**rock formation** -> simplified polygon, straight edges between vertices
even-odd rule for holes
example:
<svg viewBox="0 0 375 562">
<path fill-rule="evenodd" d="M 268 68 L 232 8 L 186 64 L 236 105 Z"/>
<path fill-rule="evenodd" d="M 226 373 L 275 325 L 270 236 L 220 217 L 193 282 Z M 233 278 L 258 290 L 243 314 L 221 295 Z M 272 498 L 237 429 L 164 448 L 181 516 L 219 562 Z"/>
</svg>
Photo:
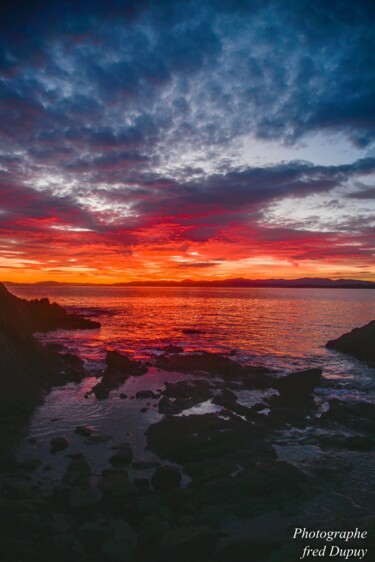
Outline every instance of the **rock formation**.
<svg viewBox="0 0 375 562">
<path fill-rule="evenodd" d="M 350 332 L 344 334 L 335 340 L 331 340 L 326 343 L 327 348 L 336 350 L 345 353 L 350 354 L 362 360 L 373 361 L 375 360 L 375 319 L 366 325 L 359 328 L 355 328 Z"/>
</svg>

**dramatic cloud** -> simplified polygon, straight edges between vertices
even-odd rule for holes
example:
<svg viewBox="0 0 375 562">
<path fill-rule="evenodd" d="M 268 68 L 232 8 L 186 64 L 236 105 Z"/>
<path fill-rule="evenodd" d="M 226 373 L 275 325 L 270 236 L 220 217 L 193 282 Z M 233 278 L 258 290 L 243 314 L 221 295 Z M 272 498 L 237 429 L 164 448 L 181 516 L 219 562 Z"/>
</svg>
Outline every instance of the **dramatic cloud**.
<svg viewBox="0 0 375 562">
<path fill-rule="evenodd" d="M 284 276 L 294 276 L 296 265 L 307 274 L 339 270 L 353 276 L 374 277 L 373 253 L 375 152 L 375 5 L 372 1 L 212 0 L 169 1 L 129 0 L 78 2 L 64 0 L 60 2 L 16 1 L 1 8 L 0 19 L 0 167 L 0 259 L 5 267 L 23 269 L 27 278 L 94 278 L 105 281 L 144 277 L 182 277 L 185 269 L 197 277 L 266 275 L 272 267 Z"/>
</svg>

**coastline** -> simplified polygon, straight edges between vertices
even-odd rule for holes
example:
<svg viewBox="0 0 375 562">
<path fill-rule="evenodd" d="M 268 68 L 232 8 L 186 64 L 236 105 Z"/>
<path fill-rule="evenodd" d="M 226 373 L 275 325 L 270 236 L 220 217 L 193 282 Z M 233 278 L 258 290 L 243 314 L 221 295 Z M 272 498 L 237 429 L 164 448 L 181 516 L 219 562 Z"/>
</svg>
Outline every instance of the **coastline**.
<svg viewBox="0 0 375 562">
<path fill-rule="evenodd" d="M 171 345 L 146 365 L 120 354 L 108 354 L 105 372 L 87 386 L 87 373 L 68 385 L 72 394 L 82 388 L 81 396 L 86 403 L 109 404 L 114 400 L 120 412 L 132 408 L 136 420 L 149 415 L 153 421 L 146 430 L 147 448 L 153 460 L 141 460 L 126 427 L 117 427 L 112 436 L 88 425 L 48 440 L 49 454 L 62 468 L 62 476 L 55 477 L 46 458 L 15 458 L 2 475 L 1 500 L 2 513 L 13 513 L 3 530 L 3 559 L 11 561 L 32 552 L 46 560 L 118 560 L 167 561 L 172 559 L 226 561 L 255 559 L 270 562 L 298 559 L 302 553 L 302 544 L 292 540 L 292 527 L 332 529 L 338 527 L 348 529 L 358 527 L 369 532 L 368 545 L 373 539 L 374 513 L 369 490 L 373 489 L 372 475 L 374 405 L 331 400 L 327 408 L 314 393 L 314 387 L 325 383 L 324 376 L 309 369 L 280 379 L 261 366 L 244 365 L 225 355 L 204 352 L 188 353 Z M 305 457 L 297 461 L 288 451 L 295 444 L 305 451 Z M 92 466 L 86 451 L 99 456 L 104 466 L 101 470 Z M 246 393 L 254 393 L 260 400 L 251 405 L 242 399 Z M 47 403 L 55 391 L 51 392 L 44 398 Z M 39 444 L 30 442 L 31 451 Z M 319 448 L 319 456 L 310 453 Z"/>
</svg>

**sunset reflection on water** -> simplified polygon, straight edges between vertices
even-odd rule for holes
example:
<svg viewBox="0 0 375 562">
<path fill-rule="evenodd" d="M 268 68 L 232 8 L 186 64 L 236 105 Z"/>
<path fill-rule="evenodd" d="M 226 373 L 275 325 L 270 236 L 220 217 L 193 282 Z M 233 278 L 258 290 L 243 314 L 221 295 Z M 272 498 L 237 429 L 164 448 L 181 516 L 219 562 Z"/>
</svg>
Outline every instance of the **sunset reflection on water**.
<svg viewBox="0 0 375 562">
<path fill-rule="evenodd" d="M 27 298 L 39 298 L 46 296 L 69 309 L 98 319 L 101 323 L 101 330 L 84 331 L 56 332 L 41 336 L 43 341 L 53 341 L 66 345 L 68 350 L 85 358 L 91 366 L 102 365 L 106 349 L 115 349 L 141 358 L 145 358 L 171 344 L 182 346 L 185 351 L 202 350 L 231 353 L 238 359 L 258 363 L 265 363 L 277 369 L 303 367 L 307 362 L 325 363 L 328 376 L 343 375 L 349 369 L 347 357 L 327 351 L 323 346 L 326 342 L 357 326 L 363 325 L 375 317 L 375 301 L 373 291 L 348 289 L 302 289 L 248 288 L 244 289 L 212 288 L 140 288 L 92 286 L 18 286 L 13 289 L 17 295 Z M 356 369 L 356 363 L 349 359 L 350 369 Z M 195 333 L 184 333 L 190 329 Z"/>
</svg>

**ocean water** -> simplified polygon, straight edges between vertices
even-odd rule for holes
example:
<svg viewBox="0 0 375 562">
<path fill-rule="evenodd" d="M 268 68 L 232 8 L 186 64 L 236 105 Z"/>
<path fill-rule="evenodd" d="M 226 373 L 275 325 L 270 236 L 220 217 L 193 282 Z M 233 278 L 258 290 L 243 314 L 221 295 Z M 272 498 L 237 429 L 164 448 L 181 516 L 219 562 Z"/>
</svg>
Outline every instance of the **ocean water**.
<svg viewBox="0 0 375 562">
<path fill-rule="evenodd" d="M 208 288 L 140 288 L 77 286 L 66 285 L 50 287 L 24 285 L 10 288 L 18 296 L 28 299 L 46 297 L 73 311 L 101 321 L 101 330 L 83 331 L 60 331 L 38 335 L 42 341 L 62 343 L 71 352 L 80 355 L 92 369 L 103 367 L 106 349 L 113 349 L 127 353 L 137 358 L 146 358 L 171 343 L 182 346 L 186 351 L 203 350 L 231 353 L 235 358 L 254 364 L 264 364 L 281 371 L 313 364 L 323 367 L 329 377 L 350 375 L 359 371 L 369 375 L 366 365 L 351 358 L 325 349 L 326 342 L 375 318 L 375 293 L 370 290 L 340 289 Z M 185 329 L 195 329 L 198 333 L 185 334 Z"/>
<path fill-rule="evenodd" d="M 48 287 L 26 286 L 10 287 L 13 293 L 27 299 L 47 297 L 68 309 L 100 321 L 101 329 L 81 331 L 59 331 L 38 335 L 41 341 L 64 344 L 66 350 L 82 357 L 92 375 L 80 383 L 55 388 L 35 411 L 19 452 L 21 456 L 37 456 L 49 465 L 54 476 L 60 476 L 69 460 L 60 454 L 50 455 L 50 439 L 57 435 L 66 436 L 70 442 L 66 453 L 83 451 L 97 472 L 106 467 L 111 448 L 126 441 L 132 444 L 135 461 L 156 460 L 145 448 L 145 430 L 162 417 L 157 411 L 157 401 L 135 399 L 136 390 L 162 389 L 166 380 L 174 381 L 185 377 L 151 368 L 143 377 L 130 377 L 120 388 L 112 391 L 108 400 L 99 401 L 87 393 L 97 381 L 96 377 L 103 367 L 107 349 L 114 349 L 145 360 L 170 344 L 181 345 L 185 351 L 202 350 L 230 353 L 233 358 L 253 365 L 262 364 L 280 373 L 316 366 L 323 367 L 324 382 L 315 394 L 322 403 L 332 397 L 348 400 L 362 400 L 375 402 L 375 366 L 325 348 L 326 342 L 375 318 L 375 293 L 370 290 L 332 289 L 309 289 L 147 288 L 62 286 Z M 74 427 L 86 424 L 91 425 L 97 433 L 110 435 L 109 442 L 91 446 L 74 433 Z M 258 391 L 245 391 L 239 398 L 241 403 L 250 405 L 262 399 Z M 187 414 L 210 412 L 216 407 L 208 401 Z M 50 481 L 49 473 L 39 472 L 40 479 Z M 184 333 L 185 329 L 194 329 L 197 333 Z M 120 399 L 120 393 L 126 393 L 127 399 Z"/>
</svg>

